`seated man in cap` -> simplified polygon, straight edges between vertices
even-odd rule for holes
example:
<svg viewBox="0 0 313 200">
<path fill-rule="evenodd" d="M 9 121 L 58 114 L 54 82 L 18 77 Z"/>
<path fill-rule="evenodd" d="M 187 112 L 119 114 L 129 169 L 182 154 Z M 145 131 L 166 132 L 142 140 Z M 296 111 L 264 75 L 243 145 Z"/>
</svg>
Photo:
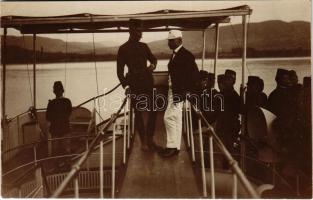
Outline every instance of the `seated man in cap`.
<svg viewBox="0 0 313 200">
<path fill-rule="evenodd" d="M 171 50 L 173 50 L 173 54 L 168 64 L 169 78 L 168 104 L 165 112 L 164 119 L 165 126 L 167 134 L 167 141 L 166 148 L 162 152 L 163 157 L 169 157 L 178 154 L 180 149 L 181 144 L 182 126 L 182 112 L 183 102 L 186 98 L 188 93 L 196 91 L 196 86 L 199 79 L 199 71 L 195 61 L 195 58 L 192 53 L 183 47 L 182 40 L 182 35 L 181 31 L 175 30 L 170 30 L 168 37 L 168 45 Z"/>
<path fill-rule="evenodd" d="M 146 43 L 139 42 L 142 36 L 142 32 L 133 24 L 130 28 L 128 41 L 126 42 L 119 48 L 117 58 L 117 75 L 123 87 L 129 93 L 129 88 L 133 98 L 131 99 L 133 108 L 135 109 L 135 127 L 138 132 L 140 136 L 141 144 L 141 150 L 145 151 L 149 150 L 154 150 L 156 146 L 153 140 L 154 132 L 155 128 L 156 114 L 157 114 L 153 109 L 153 78 L 152 73 L 155 68 L 157 64 L 157 60 L 149 48 Z M 147 127 L 145 127 L 143 117 L 142 115 L 143 111 L 147 111 L 149 116 L 148 115 L 148 120 Z M 139 101 L 143 98 L 148 100 L 146 108 L 140 108 Z M 124 72 L 125 64 L 128 68 L 128 73 L 125 78 Z M 149 61 L 151 65 L 147 66 L 147 61 Z"/>
<path fill-rule="evenodd" d="M 55 83 L 54 81 L 53 91 L 56 97 L 52 100 L 49 100 L 48 107 L 47 105 L 46 118 L 49 123 L 50 121 L 50 125 L 49 130 L 52 137 L 53 138 L 65 137 L 69 136 L 70 131 L 69 120 L 72 110 L 72 106 L 71 101 L 67 98 L 63 97 L 64 89 L 61 81 L 56 81 Z M 57 140 L 52 142 L 52 153 L 56 155 L 61 155 L 66 153 L 70 153 L 70 141 L 67 139 L 63 140 Z"/>
</svg>

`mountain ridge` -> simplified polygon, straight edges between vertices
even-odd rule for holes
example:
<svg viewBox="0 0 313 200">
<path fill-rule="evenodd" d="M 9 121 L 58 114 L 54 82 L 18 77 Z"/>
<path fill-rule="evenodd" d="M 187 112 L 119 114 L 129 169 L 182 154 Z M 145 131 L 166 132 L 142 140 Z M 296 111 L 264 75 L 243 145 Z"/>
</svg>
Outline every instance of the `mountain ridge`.
<svg viewBox="0 0 313 200">
<path fill-rule="evenodd" d="M 247 46 L 248 56 L 256 57 L 263 56 L 309 56 L 311 51 L 310 36 L 310 22 L 298 21 L 287 22 L 278 20 L 271 20 L 269 21 L 250 23 L 248 25 L 248 37 Z M 86 60 L 92 59 L 93 51 L 93 42 L 67 42 L 67 45 L 62 39 L 55 39 L 44 37 L 37 37 L 36 47 L 41 54 L 58 54 L 58 56 L 65 54 L 66 44 L 67 46 L 67 55 L 71 53 L 74 58 L 76 54 L 85 55 Z M 220 57 L 239 57 L 241 53 L 242 43 L 242 24 L 229 25 L 220 26 L 219 53 Z M 185 31 L 183 34 L 183 45 L 198 57 L 202 54 L 202 32 L 198 31 Z M 105 45 L 99 42 L 95 43 L 96 49 L 96 59 L 103 60 L 110 60 L 115 59 L 118 50 L 118 46 L 112 41 Z M 16 48 L 21 52 L 32 51 L 32 40 L 30 36 L 24 37 L 8 36 L 7 44 L 13 53 Z M 167 58 L 171 52 L 167 45 L 167 39 L 149 42 L 148 45 L 153 53 L 159 58 Z M 206 53 L 208 57 L 213 54 L 215 33 L 214 29 L 206 31 Z M 13 55 L 9 55 L 12 61 Z M 51 61 L 54 55 L 51 55 Z M 19 60 L 17 56 L 15 60 Z"/>
</svg>

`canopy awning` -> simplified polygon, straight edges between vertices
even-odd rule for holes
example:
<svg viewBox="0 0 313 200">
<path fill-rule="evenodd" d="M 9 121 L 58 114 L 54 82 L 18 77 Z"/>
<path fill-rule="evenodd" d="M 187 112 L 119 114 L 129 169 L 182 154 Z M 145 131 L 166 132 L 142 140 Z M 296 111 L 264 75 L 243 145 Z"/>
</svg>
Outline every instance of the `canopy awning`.
<svg viewBox="0 0 313 200">
<path fill-rule="evenodd" d="M 13 16 L 5 16 L 1 17 L 1 28 L 13 28 L 19 30 L 22 34 L 39 33 L 67 33 L 102 32 L 119 32 L 128 31 L 130 24 L 134 22 L 144 31 L 161 31 L 168 30 L 169 27 L 177 27 L 177 29 L 185 30 L 190 29 L 204 29 L 212 24 L 229 22 L 231 16 L 239 16 L 250 15 L 252 11 L 248 5 L 218 10 L 193 11 L 162 10 L 154 12 L 123 15 L 97 15 L 86 13 L 73 15 L 59 16 L 37 17 Z"/>
</svg>

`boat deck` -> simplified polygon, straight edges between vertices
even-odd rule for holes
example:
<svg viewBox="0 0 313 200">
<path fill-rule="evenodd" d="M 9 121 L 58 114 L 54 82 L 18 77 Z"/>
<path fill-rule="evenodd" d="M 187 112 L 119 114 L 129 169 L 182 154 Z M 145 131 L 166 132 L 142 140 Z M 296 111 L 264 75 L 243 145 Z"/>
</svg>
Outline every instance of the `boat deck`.
<svg viewBox="0 0 313 200">
<path fill-rule="evenodd" d="M 196 178 L 194 175 L 192 167 L 192 161 L 190 160 L 183 138 L 182 141 L 182 145 L 179 155 L 168 158 L 163 158 L 154 151 L 149 151 L 145 152 L 141 150 L 141 146 L 138 133 L 136 133 L 135 139 L 132 151 L 133 151 L 130 155 L 127 170 L 123 184 L 120 191 L 118 193 L 118 197 L 123 198 L 197 198 L 201 197 L 201 193 L 197 187 Z M 157 144 L 165 146 L 166 140 L 166 133 L 163 121 L 164 112 L 159 112 L 156 121 L 156 129 L 154 139 Z"/>
</svg>

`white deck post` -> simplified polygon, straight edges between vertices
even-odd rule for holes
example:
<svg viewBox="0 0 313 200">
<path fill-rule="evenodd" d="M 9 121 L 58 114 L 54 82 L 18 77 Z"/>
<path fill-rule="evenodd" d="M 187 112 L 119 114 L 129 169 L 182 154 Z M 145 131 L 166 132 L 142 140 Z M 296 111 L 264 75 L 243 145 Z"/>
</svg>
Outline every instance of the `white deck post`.
<svg viewBox="0 0 313 200">
<path fill-rule="evenodd" d="M 215 52 L 214 67 L 214 76 L 216 79 L 217 69 L 217 65 L 218 55 L 219 39 L 219 25 L 220 24 L 216 23 L 215 30 Z"/>
<path fill-rule="evenodd" d="M 201 165 L 202 182 L 203 190 L 203 197 L 207 197 L 206 179 L 205 168 L 204 159 L 203 142 L 202 135 L 201 118 L 198 119 L 199 130 L 199 134 L 200 148 Z"/>
<path fill-rule="evenodd" d="M 33 91 L 34 103 L 35 104 L 33 105 L 35 109 L 36 107 L 36 34 L 33 34 Z"/>
<path fill-rule="evenodd" d="M 246 57 L 247 39 L 247 30 L 246 15 L 242 16 L 243 32 L 243 47 L 242 66 L 242 76 L 241 91 L 245 91 L 244 90 L 245 84 L 245 77 L 246 61 Z M 241 167 L 243 171 L 244 173 L 245 171 L 245 145 L 243 141 L 241 143 Z M 241 135 L 244 136 L 245 134 L 245 120 L 244 115 L 240 115 L 241 117 Z M 245 97 L 244 92 L 242 92 L 241 96 L 243 101 L 243 104 L 245 104 Z"/>
<path fill-rule="evenodd" d="M 204 29 L 203 32 L 203 39 L 202 54 L 202 64 L 201 67 L 203 71 L 204 68 L 205 57 L 206 45 L 206 29 Z"/>
<path fill-rule="evenodd" d="M 237 184 L 237 177 L 236 173 L 233 173 L 233 182 L 232 193 L 232 197 L 233 199 L 237 199 L 237 192 L 238 191 L 237 187 L 238 189 Z"/>
<path fill-rule="evenodd" d="M 115 152 L 115 141 L 116 143 L 115 139 L 116 133 L 115 127 L 116 125 L 114 121 L 113 126 L 113 131 L 112 146 L 112 172 L 111 185 L 112 183 L 111 188 L 111 197 L 114 198 L 115 196 L 115 155 L 116 157 Z"/>
<path fill-rule="evenodd" d="M 78 173 L 77 176 L 74 180 L 74 186 L 75 194 L 75 198 L 79 198 L 79 190 L 78 177 Z"/>
<path fill-rule="evenodd" d="M 3 42 L 2 55 L 3 66 L 2 77 L 2 119 L 3 121 L 6 117 L 5 107 L 6 95 L 6 60 L 7 44 L 7 28 L 4 28 Z M 2 126 L 2 131 L 4 131 L 3 128 Z"/>
<path fill-rule="evenodd" d="M 86 139 L 86 152 L 88 150 L 89 146 L 88 137 Z M 89 159 L 86 160 L 86 166 L 88 172 L 89 170 Z"/>
<path fill-rule="evenodd" d="M 192 155 L 192 161 L 195 161 L 195 150 L 194 143 L 193 130 L 192 119 L 192 115 L 191 113 L 192 109 L 190 104 L 191 104 L 188 100 L 187 103 L 188 101 L 187 105 L 188 103 L 189 113 L 189 117 L 190 127 L 189 125 L 190 129 L 190 135 Z"/>
<path fill-rule="evenodd" d="M 190 136 L 189 121 L 189 112 L 188 114 L 189 110 L 188 105 L 188 100 L 186 100 L 185 103 L 185 121 L 186 125 L 187 141 L 188 147 L 190 147 Z"/>
<path fill-rule="evenodd" d="M 211 198 L 215 198 L 215 176 L 214 163 L 214 159 L 213 142 L 213 136 L 211 135 L 209 136 L 209 140 L 210 156 L 210 165 L 211 181 Z"/>
<path fill-rule="evenodd" d="M 103 188 L 104 182 L 103 177 L 104 179 L 103 172 L 103 142 L 101 139 L 100 144 L 100 153 L 99 157 L 100 156 L 99 168 L 100 172 L 99 170 L 100 189 L 99 187 L 100 191 L 100 198 L 103 198 Z"/>
<path fill-rule="evenodd" d="M 128 110 L 128 126 L 127 141 L 127 149 L 131 148 L 130 147 L 130 141 L 131 127 L 130 128 L 131 124 L 131 101 L 129 97 L 127 98 Z"/>
<path fill-rule="evenodd" d="M 126 106 L 124 106 L 124 120 L 123 135 L 123 164 L 127 163 L 126 162 L 126 135 L 127 137 L 126 133 L 127 131 L 126 127 L 127 129 L 126 124 L 127 126 L 126 121 L 127 117 L 126 116 Z"/>
<path fill-rule="evenodd" d="M 33 147 L 34 160 L 34 164 L 37 165 L 37 156 L 36 147 L 36 143 Z"/>
<path fill-rule="evenodd" d="M 135 110 L 136 109 L 132 108 L 132 136 L 134 136 L 135 132 Z"/>
</svg>

